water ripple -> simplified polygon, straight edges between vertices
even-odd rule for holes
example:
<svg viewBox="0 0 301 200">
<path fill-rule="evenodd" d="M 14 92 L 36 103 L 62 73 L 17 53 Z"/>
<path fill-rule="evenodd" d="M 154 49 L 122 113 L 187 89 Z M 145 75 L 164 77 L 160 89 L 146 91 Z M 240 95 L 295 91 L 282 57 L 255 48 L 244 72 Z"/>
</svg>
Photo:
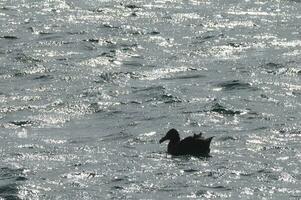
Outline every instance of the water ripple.
<svg viewBox="0 0 301 200">
<path fill-rule="evenodd" d="M 225 81 L 217 84 L 217 87 L 223 88 L 222 89 L 227 91 L 240 90 L 256 90 L 256 88 L 252 87 L 253 86 L 249 83 L 246 83 L 239 80 L 232 80 L 228 81 Z"/>
</svg>

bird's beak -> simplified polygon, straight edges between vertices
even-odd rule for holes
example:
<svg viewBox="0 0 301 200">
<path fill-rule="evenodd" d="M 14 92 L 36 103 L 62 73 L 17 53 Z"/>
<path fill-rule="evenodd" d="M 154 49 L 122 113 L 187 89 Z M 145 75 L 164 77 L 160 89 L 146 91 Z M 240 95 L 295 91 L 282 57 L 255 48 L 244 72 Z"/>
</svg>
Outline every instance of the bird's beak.
<svg viewBox="0 0 301 200">
<path fill-rule="evenodd" d="M 159 142 L 160 144 L 165 141 L 167 140 L 166 136 L 162 138 L 159 140 Z"/>
</svg>

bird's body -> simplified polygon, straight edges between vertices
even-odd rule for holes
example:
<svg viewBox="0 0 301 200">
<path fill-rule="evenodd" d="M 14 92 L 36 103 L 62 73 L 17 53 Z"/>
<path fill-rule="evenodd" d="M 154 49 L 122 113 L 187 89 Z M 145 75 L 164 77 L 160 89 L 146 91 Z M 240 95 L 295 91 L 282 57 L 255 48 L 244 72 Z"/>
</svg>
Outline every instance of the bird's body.
<svg viewBox="0 0 301 200">
<path fill-rule="evenodd" d="M 210 144 L 213 137 L 206 138 L 202 137 L 202 134 L 197 135 L 195 134 L 192 136 L 187 137 L 180 141 L 180 137 L 178 132 L 176 129 L 172 129 L 167 132 L 167 133 L 159 142 L 161 143 L 165 141 L 165 140 L 169 140 L 168 149 L 167 149 L 169 154 L 174 155 L 183 155 L 204 156 L 208 156 L 210 152 Z"/>
</svg>

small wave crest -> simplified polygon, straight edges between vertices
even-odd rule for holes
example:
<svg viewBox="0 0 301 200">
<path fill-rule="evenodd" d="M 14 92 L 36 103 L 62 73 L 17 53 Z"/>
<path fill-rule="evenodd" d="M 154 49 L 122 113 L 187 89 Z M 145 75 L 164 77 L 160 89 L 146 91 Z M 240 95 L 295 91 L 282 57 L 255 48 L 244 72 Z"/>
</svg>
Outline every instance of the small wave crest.
<svg viewBox="0 0 301 200">
<path fill-rule="evenodd" d="M 221 88 L 226 91 L 245 90 L 256 90 L 256 88 L 255 88 L 249 83 L 243 82 L 239 80 L 231 80 L 227 81 L 221 82 L 216 85 L 217 87 Z"/>
</svg>

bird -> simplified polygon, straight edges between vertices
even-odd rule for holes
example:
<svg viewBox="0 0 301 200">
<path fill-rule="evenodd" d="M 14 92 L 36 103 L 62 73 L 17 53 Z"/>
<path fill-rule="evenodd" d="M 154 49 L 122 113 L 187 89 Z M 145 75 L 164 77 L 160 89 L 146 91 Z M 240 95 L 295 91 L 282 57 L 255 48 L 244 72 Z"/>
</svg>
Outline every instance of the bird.
<svg viewBox="0 0 301 200">
<path fill-rule="evenodd" d="M 177 130 L 173 128 L 168 131 L 164 137 L 160 139 L 159 143 L 161 144 L 163 142 L 167 140 L 169 140 L 169 142 L 167 150 L 168 153 L 175 156 L 183 155 L 202 156 L 206 157 L 209 156 L 210 150 L 210 143 L 214 136 L 213 137 L 205 138 L 202 135 L 202 133 L 187 137 L 182 140 L 180 140 L 180 136 Z"/>
</svg>

